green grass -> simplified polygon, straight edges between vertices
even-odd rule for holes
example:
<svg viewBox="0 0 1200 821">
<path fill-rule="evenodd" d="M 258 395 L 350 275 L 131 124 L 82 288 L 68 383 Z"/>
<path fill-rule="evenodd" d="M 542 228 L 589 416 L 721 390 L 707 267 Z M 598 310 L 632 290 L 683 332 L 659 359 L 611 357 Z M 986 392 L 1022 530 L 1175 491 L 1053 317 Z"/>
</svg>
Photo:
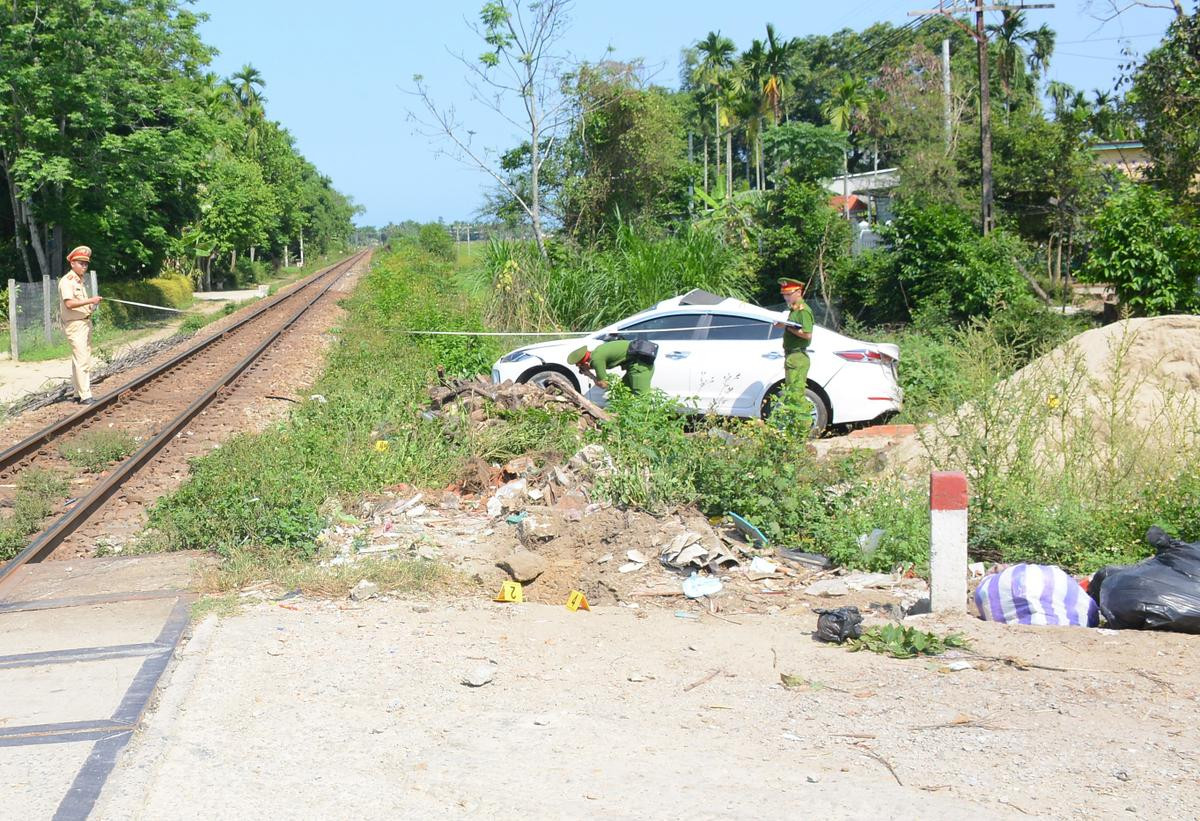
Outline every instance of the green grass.
<svg viewBox="0 0 1200 821">
<path fill-rule="evenodd" d="M 123 459 L 135 451 L 137 444 L 136 440 L 129 434 L 119 430 L 96 429 L 85 431 L 65 442 L 60 447 L 60 453 L 65 460 L 72 465 L 90 472 L 95 472 Z"/>
<path fill-rule="evenodd" d="M 38 530 L 42 522 L 55 508 L 67 493 L 69 486 L 65 478 L 56 472 L 38 469 L 30 469 L 21 473 L 18 479 L 14 503 L 10 515 L 0 520 L 0 561 L 9 560 L 27 545 L 29 536 Z"/>
<path fill-rule="evenodd" d="M 333 349 L 325 373 L 311 391 L 327 401 L 302 403 L 287 421 L 264 433 L 238 437 L 194 464 L 191 478 L 180 490 L 159 502 L 150 515 L 157 542 L 171 548 L 213 548 L 226 555 L 248 550 L 266 560 L 310 558 L 316 553 L 315 536 L 326 525 L 322 511 L 327 500 L 346 498 L 404 482 L 437 488 L 457 479 L 472 456 L 504 461 L 534 446 L 567 448 L 574 433 L 569 416 L 541 411 L 493 412 L 498 423 L 480 430 L 451 414 L 429 420 L 420 413 L 428 404 L 427 388 L 440 364 L 452 376 L 486 372 L 501 350 L 492 343 L 458 337 L 415 338 L 393 333 L 397 321 L 432 328 L 480 328 L 477 308 L 453 287 L 452 268 L 410 247 L 381 258 L 346 304 L 349 314 L 340 331 L 341 343 Z"/>
</svg>

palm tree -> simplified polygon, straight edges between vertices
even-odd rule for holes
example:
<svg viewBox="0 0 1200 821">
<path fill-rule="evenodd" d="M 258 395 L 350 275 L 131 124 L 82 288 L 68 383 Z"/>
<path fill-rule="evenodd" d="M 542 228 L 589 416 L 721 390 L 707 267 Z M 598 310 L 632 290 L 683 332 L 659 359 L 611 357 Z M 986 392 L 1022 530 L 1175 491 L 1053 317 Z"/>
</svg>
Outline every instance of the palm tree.
<svg viewBox="0 0 1200 821">
<path fill-rule="evenodd" d="M 261 108 L 266 99 L 261 93 L 261 89 L 265 87 L 265 81 L 260 71 L 247 62 L 241 69 L 230 76 L 228 82 L 235 94 L 240 108 L 246 110 L 256 107 Z"/>
<path fill-rule="evenodd" d="M 846 72 L 823 107 L 823 112 L 832 126 L 839 131 L 851 132 L 858 118 L 866 115 L 869 104 L 869 91 L 864 81 Z M 849 218 L 848 171 L 849 148 L 844 150 L 843 202 L 844 216 Z"/>
<path fill-rule="evenodd" d="M 1035 44 L 1037 35 L 1026 27 L 1024 13 L 1019 11 L 1004 11 L 1001 23 L 987 25 L 988 32 L 993 36 L 997 46 L 998 73 L 1005 99 L 1005 115 L 1007 119 L 1010 108 L 1013 84 L 1017 78 L 1018 71 L 1024 66 L 1025 56 L 1022 43 Z"/>
<path fill-rule="evenodd" d="M 1066 107 L 1066 101 L 1075 94 L 1075 89 L 1069 84 L 1059 81 L 1051 81 L 1047 86 L 1046 92 L 1055 104 L 1056 115 Z"/>
<path fill-rule="evenodd" d="M 1043 23 L 1039 28 L 1030 34 L 1031 49 L 1027 57 L 1027 63 L 1034 80 L 1039 80 L 1048 67 L 1055 45 L 1055 32 Z"/>
<path fill-rule="evenodd" d="M 265 87 L 265 81 L 260 71 L 247 62 L 226 81 L 234 100 L 237 109 L 247 128 L 246 135 L 247 148 L 253 149 L 257 145 L 259 127 L 265 119 L 265 110 L 263 105 L 266 101 L 260 90 Z"/>
<path fill-rule="evenodd" d="M 721 116 L 720 107 L 722 88 L 732 67 L 735 48 L 733 41 L 717 32 L 710 31 L 704 40 L 697 43 L 696 47 L 703 57 L 697 67 L 695 80 L 699 86 L 709 88 L 708 98 L 712 101 L 714 108 L 714 124 L 716 131 L 716 178 L 720 179 L 720 150 Z"/>
<path fill-rule="evenodd" d="M 738 101 L 737 112 L 746 125 L 747 139 L 747 150 L 752 152 L 756 169 L 754 182 L 747 181 L 752 187 L 763 188 L 761 161 L 761 137 L 764 115 L 769 105 L 767 93 L 767 52 L 762 41 L 755 39 L 751 46 L 741 57 L 739 63 L 742 92 Z"/>
<path fill-rule="evenodd" d="M 797 50 L 796 39 L 784 40 L 777 37 L 774 26 L 768 22 L 766 28 L 767 36 L 765 60 L 764 64 L 765 78 L 763 89 L 764 96 L 773 116 L 773 124 L 778 124 L 782 116 L 784 98 L 786 90 L 786 79 L 789 74 L 792 60 Z"/>
</svg>

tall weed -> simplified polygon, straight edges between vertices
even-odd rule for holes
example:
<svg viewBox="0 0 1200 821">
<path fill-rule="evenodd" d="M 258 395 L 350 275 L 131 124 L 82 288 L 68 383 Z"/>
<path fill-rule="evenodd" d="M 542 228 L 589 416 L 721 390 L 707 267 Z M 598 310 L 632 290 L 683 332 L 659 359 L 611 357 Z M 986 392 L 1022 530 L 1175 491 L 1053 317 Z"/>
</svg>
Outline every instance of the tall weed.
<svg viewBox="0 0 1200 821">
<path fill-rule="evenodd" d="M 723 243 L 715 234 L 701 229 L 687 227 L 672 235 L 655 235 L 645 228 L 621 223 L 604 244 L 579 251 L 552 245 L 549 261 L 543 260 L 533 245 L 511 241 L 492 241 L 482 267 L 469 276 L 471 290 L 488 298 L 485 316 L 490 324 L 517 329 L 563 328 L 573 330 L 591 330 L 650 307 L 658 301 L 699 288 L 726 296 L 746 298 L 753 293 L 755 280 L 749 257 Z"/>
</svg>

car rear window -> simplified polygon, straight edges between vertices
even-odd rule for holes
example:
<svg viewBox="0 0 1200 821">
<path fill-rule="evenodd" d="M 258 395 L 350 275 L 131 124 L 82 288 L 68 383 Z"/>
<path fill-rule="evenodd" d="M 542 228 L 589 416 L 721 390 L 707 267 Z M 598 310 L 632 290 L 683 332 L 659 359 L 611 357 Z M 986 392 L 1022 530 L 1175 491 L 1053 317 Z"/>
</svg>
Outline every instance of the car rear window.
<svg viewBox="0 0 1200 821">
<path fill-rule="evenodd" d="M 641 337 L 654 341 L 673 341 L 698 339 L 700 328 L 705 318 L 705 314 L 679 314 L 651 318 L 621 328 L 620 332 L 623 337 L 632 338 Z"/>
<path fill-rule="evenodd" d="M 765 340 L 777 338 L 781 335 L 782 329 L 773 329 L 773 324 L 766 321 L 739 316 L 715 314 L 711 318 L 707 333 L 707 339 L 717 341 L 752 340 Z"/>
</svg>

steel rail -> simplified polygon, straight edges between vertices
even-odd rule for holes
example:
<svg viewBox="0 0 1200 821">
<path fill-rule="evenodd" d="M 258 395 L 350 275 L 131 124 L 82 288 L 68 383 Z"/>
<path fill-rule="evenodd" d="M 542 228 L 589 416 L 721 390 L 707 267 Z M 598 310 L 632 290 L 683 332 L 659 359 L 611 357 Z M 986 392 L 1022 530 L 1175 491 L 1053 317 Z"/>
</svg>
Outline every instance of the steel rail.
<svg viewBox="0 0 1200 821">
<path fill-rule="evenodd" d="M 139 377 L 119 386 L 95 401 L 95 403 L 51 424 L 0 453 L 0 476 L 24 459 L 42 449 L 45 445 L 113 405 L 129 394 L 139 390 L 179 365 L 196 356 L 218 342 L 225 340 L 266 312 L 297 295 L 343 264 L 349 267 L 361 257 L 362 253 L 317 272 L 299 287 L 278 295 L 258 306 L 250 313 L 225 329 L 202 340 Z"/>
<path fill-rule="evenodd" d="M 19 553 L 0 568 L 0 590 L 20 566 L 44 559 L 66 538 L 109 499 L 127 479 L 148 462 L 195 417 L 223 393 L 289 328 L 329 291 L 360 257 L 356 256 L 346 262 L 346 269 L 331 277 L 330 281 L 288 318 L 285 322 L 233 367 L 211 385 L 181 413 L 137 451 L 121 463 L 105 478 Z M 330 271 L 339 266 L 331 266 Z"/>
</svg>

